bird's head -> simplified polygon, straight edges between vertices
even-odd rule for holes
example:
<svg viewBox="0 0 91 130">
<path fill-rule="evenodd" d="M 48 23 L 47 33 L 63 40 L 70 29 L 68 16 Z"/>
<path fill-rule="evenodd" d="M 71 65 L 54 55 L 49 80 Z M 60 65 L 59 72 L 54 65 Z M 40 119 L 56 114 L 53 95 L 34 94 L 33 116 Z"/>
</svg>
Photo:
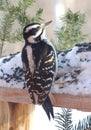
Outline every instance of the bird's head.
<svg viewBox="0 0 91 130">
<path fill-rule="evenodd" d="M 48 21 L 48 22 L 40 24 L 41 23 L 32 23 L 24 27 L 23 32 L 23 37 L 25 40 L 27 42 L 31 44 L 32 43 L 36 43 L 43 39 L 44 39 L 45 35 L 45 30 L 46 26 L 50 24 L 52 21 Z"/>
</svg>

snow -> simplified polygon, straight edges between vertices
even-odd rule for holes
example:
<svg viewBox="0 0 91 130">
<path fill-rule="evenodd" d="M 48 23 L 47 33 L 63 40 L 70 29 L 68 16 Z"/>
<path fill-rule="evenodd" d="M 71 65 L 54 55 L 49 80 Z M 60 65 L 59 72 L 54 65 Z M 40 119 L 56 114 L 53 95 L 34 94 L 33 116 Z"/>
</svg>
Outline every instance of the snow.
<svg viewBox="0 0 91 130">
<path fill-rule="evenodd" d="M 81 43 L 83 44 L 78 44 L 74 46 L 71 50 L 63 51 L 61 51 L 57 52 L 58 64 L 58 70 L 57 74 L 56 79 L 53 86 L 52 87 L 52 93 L 62 93 L 76 95 L 90 95 L 91 93 L 91 43 Z M 24 83 L 23 68 L 21 58 L 21 52 L 14 54 L 10 54 L 9 56 L 1 57 L 0 60 L 0 81 L 1 87 L 22 88 L 21 89 L 24 87 Z"/>
<path fill-rule="evenodd" d="M 23 88 L 24 86 L 24 82 L 23 71 L 22 67 L 23 68 L 21 60 L 21 53 L 17 53 L 15 54 L 10 54 L 9 56 L 1 57 L 0 60 L 0 81 L 1 87 L 6 87 L 19 88 Z"/>
<path fill-rule="evenodd" d="M 90 90 L 91 86 L 91 43 L 82 43 L 84 44 L 79 44 L 75 45 L 72 49 L 68 51 L 60 52 L 60 54 L 58 56 L 58 73 L 59 73 L 52 90 L 53 93 L 62 93 L 76 95 L 90 95 L 91 93 L 91 88 Z"/>
</svg>

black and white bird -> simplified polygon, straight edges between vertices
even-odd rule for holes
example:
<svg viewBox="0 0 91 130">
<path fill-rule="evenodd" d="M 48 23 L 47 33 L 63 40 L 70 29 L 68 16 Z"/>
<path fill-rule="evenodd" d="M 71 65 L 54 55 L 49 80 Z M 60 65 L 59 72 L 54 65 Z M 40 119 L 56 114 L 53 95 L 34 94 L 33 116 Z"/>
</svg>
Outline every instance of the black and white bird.
<svg viewBox="0 0 91 130">
<path fill-rule="evenodd" d="M 50 121 L 51 115 L 54 119 L 54 114 L 52 104 L 50 99 L 49 96 L 50 91 L 55 77 L 56 69 L 56 60 L 57 62 L 56 56 L 56 52 L 51 42 L 49 42 L 47 38 L 45 36 L 45 30 L 46 26 L 50 24 L 53 21 L 50 21 L 42 24 L 38 23 L 32 23 L 26 26 L 25 27 L 23 31 L 23 37 L 25 41 L 25 45 L 23 49 L 22 50 L 22 59 L 24 71 L 25 81 L 25 87 L 27 87 L 29 93 L 33 104 L 38 104 L 42 105 Z"/>
</svg>

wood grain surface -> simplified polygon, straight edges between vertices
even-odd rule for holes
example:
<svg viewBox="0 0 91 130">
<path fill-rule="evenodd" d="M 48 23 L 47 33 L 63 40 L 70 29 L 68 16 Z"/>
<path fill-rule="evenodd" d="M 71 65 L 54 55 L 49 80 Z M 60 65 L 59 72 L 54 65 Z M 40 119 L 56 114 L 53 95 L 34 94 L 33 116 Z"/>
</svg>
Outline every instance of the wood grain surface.
<svg viewBox="0 0 91 130">
<path fill-rule="evenodd" d="M 76 109 L 84 111 L 91 111 L 91 96 L 87 96 L 83 95 L 84 96 L 79 95 L 73 96 L 75 95 L 63 94 L 50 94 L 50 96 L 52 103 L 54 107 L 63 107 Z M 31 104 L 31 100 L 27 91 L 28 90 L 22 89 L 12 88 L 8 88 L 0 87 L 0 101 L 9 102 L 16 103 L 20 103 Z"/>
</svg>

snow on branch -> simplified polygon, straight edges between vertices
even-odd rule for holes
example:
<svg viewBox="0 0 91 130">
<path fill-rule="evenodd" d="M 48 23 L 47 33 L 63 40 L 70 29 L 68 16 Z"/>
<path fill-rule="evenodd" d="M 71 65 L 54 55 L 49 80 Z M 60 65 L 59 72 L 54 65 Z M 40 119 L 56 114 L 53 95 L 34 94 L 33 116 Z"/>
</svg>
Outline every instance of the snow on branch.
<svg viewBox="0 0 91 130">
<path fill-rule="evenodd" d="M 91 56 L 91 43 L 84 43 L 82 44 L 78 44 L 74 46 L 71 50 L 65 51 L 57 51 L 58 61 L 58 70 L 55 82 L 52 88 L 52 93 L 60 93 L 76 95 L 90 95 L 91 93 Z M 21 54 L 20 52 L 15 54 L 10 54 L 9 56 L 5 56 L 0 58 L 0 87 L 18 88 L 21 88 L 21 90 L 24 86 L 23 68 L 21 60 Z"/>
</svg>

